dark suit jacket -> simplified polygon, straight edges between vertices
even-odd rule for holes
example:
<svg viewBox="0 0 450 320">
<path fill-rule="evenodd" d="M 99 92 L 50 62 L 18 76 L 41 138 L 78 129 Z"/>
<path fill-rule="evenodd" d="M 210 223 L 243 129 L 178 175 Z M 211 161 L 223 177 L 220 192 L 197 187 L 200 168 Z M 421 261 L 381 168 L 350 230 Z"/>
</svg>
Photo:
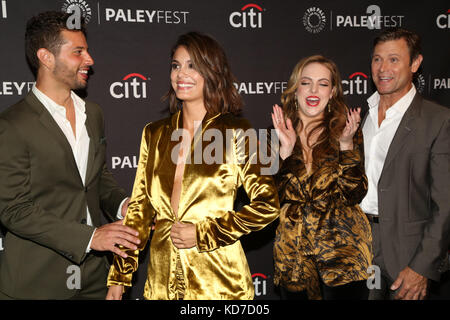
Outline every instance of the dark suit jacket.
<svg viewBox="0 0 450 320">
<path fill-rule="evenodd" d="M 72 265 L 80 266 L 82 278 L 86 278 L 84 271 L 86 258 L 97 260 L 97 264 L 107 267 L 104 257 L 92 258 L 93 253 L 88 254 L 84 253 L 95 227 L 86 225 L 87 205 L 94 225 L 100 227 L 102 210 L 115 215 L 121 202 L 126 196 L 125 191 L 119 187 L 107 169 L 105 162 L 106 141 L 104 137 L 104 127 L 102 111 L 98 105 L 86 102 L 86 126 L 90 141 L 88 153 L 88 166 L 85 185 L 83 185 L 70 145 L 54 119 L 31 91 L 25 98 L 0 114 L 0 221 L 8 231 L 4 240 L 5 251 L 0 261 L 0 291 L 13 298 L 38 299 L 59 299 L 71 297 L 76 293 L 67 287 L 67 281 L 71 273 L 68 267 Z M 106 278 L 98 280 L 106 283 Z"/>
<path fill-rule="evenodd" d="M 378 184 L 378 202 L 381 236 L 381 248 L 385 265 L 390 276 L 395 280 L 400 271 L 407 266 L 430 279 L 439 280 L 441 271 L 447 257 L 447 251 L 449 247 L 450 211 L 450 109 L 424 99 L 417 93 L 410 106 L 404 115 L 395 134 L 387 154 L 384 165 Z"/>
</svg>

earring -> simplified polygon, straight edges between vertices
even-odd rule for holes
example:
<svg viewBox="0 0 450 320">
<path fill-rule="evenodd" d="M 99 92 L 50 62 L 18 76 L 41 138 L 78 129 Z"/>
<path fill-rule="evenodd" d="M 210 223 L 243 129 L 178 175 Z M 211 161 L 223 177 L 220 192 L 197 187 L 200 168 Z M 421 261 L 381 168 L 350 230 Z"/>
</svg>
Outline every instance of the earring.
<svg viewBox="0 0 450 320">
<path fill-rule="evenodd" d="M 295 100 L 294 98 L 295 102 L 296 110 L 298 111 L 299 108 L 298 103 L 297 95 L 295 95 Z"/>
<path fill-rule="evenodd" d="M 329 101 L 328 104 L 328 112 L 331 112 L 331 105 Z"/>
</svg>

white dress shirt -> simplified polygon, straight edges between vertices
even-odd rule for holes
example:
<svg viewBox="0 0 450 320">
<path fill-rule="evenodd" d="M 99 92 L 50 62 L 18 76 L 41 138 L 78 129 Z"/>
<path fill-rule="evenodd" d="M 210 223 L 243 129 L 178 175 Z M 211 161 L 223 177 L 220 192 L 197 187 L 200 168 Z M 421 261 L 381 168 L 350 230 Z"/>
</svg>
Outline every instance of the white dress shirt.
<svg viewBox="0 0 450 320">
<path fill-rule="evenodd" d="M 367 99 L 369 107 L 369 113 L 365 121 L 363 128 L 365 163 L 365 170 L 368 181 L 368 191 L 361 203 L 361 208 L 364 212 L 369 214 L 378 215 L 378 196 L 377 189 L 378 183 L 384 164 L 385 159 L 391 143 L 403 116 L 409 107 L 416 93 L 415 85 L 399 100 L 386 111 L 385 119 L 382 121 L 381 126 L 378 126 L 378 112 L 380 96 L 377 91 Z"/>
<path fill-rule="evenodd" d="M 51 115 L 64 134 L 72 149 L 73 155 L 76 162 L 79 173 L 83 183 L 85 185 L 88 157 L 88 153 L 90 140 L 85 123 L 86 119 L 85 106 L 85 102 L 71 90 L 71 97 L 73 102 L 75 113 L 75 136 L 70 123 L 66 116 L 66 107 L 59 105 L 33 85 L 32 91 L 40 102 L 41 102 Z M 92 226 L 92 220 L 87 206 L 86 208 L 86 215 L 87 225 Z M 117 218 L 122 219 L 121 210 L 123 204 L 126 199 L 124 199 L 118 209 Z M 95 230 L 94 231 L 89 242 L 86 252 L 90 252 L 90 247 Z"/>
</svg>

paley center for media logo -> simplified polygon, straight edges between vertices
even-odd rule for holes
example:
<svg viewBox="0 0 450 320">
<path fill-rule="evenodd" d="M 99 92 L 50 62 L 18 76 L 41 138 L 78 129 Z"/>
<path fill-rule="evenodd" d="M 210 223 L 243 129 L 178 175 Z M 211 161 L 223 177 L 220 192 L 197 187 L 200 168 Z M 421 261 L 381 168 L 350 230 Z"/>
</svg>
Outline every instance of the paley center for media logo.
<svg viewBox="0 0 450 320">
<path fill-rule="evenodd" d="M 245 5 L 238 11 L 232 12 L 229 17 L 229 22 L 232 27 L 237 28 L 262 28 L 263 24 L 262 15 L 263 10 L 258 4 L 250 3 Z"/>
<path fill-rule="evenodd" d="M 425 91 L 426 85 L 425 78 L 422 73 L 417 73 L 414 75 L 413 82 L 417 91 L 421 94 L 423 94 Z"/>
<path fill-rule="evenodd" d="M 86 1 L 84 0 L 66 0 L 63 5 L 61 9 L 64 12 L 71 13 L 75 14 L 78 17 L 82 16 L 84 18 L 84 22 L 87 24 L 90 20 L 92 16 L 92 11 L 90 7 Z"/>
<path fill-rule="evenodd" d="M 147 98 L 148 87 L 147 89 L 149 80 L 151 79 L 146 77 L 139 73 L 131 73 L 124 76 L 121 81 L 113 82 L 110 86 L 110 93 L 113 98 L 118 99 L 127 99 L 132 98 L 139 99 L 143 99 Z"/>
<path fill-rule="evenodd" d="M 326 24 L 326 19 L 325 14 L 323 10 L 317 7 L 312 7 L 308 9 L 307 9 L 305 13 L 302 18 L 303 24 L 306 30 L 311 33 L 317 33 L 321 32 L 324 28 Z"/>
<path fill-rule="evenodd" d="M 386 15 L 382 14 L 381 6 L 376 5 L 370 5 L 365 9 L 365 14 L 356 16 L 337 14 L 330 10 L 329 15 L 330 30 L 338 28 L 356 28 L 379 29 L 387 27 L 401 27 L 405 16 L 401 15 Z M 325 11 L 317 7 L 311 7 L 306 10 L 302 18 L 303 24 L 306 30 L 311 33 L 318 33 L 324 30 L 327 21 Z"/>
</svg>

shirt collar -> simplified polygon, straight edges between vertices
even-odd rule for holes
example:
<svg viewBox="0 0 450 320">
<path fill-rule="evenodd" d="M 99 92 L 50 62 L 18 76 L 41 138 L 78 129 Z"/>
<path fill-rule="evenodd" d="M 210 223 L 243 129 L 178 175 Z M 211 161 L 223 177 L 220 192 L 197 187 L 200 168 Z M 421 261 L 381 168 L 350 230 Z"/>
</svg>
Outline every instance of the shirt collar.
<svg viewBox="0 0 450 320">
<path fill-rule="evenodd" d="M 408 108 L 410 104 L 416 93 L 416 89 L 414 85 L 415 84 L 413 84 L 410 90 L 401 98 L 393 105 L 389 108 L 387 112 L 395 112 L 400 114 L 404 114 Z M 376 92 L 371 95 L 367 100 L 369 108 L 369 109 L 378 108 L 380 97 L 380 96 L 377 90 Z M 393 111 L 388 111 L 391 110 Z"/>
<path fill-rule="evenodd" d="M 50 98 L 37 88 L 35 84 L 34 84 L 32 88 L 32 91 L 38 99 L 44 106 L 52 115 L 57 112 L 61 113 L 61 112 L 65 114 L 65 107 L 62 106 L 58 104 Z M 71 97 L 74 103 L 75 110 L 80 113 L 85 113 L 85 101 L 82 99 L 71 90 Z"/>
</svg>

